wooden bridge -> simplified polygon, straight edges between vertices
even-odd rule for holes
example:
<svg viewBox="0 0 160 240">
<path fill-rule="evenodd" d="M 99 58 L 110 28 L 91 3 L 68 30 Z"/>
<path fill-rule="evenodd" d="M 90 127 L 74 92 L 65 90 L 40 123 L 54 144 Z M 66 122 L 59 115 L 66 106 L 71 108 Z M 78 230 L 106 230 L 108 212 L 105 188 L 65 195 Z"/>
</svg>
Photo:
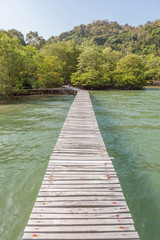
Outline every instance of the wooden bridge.
<svg viewBox="0 0 160 240">
<path fill-rule="evenodd" d="M 77 94 L 67 116 L 50 160 L 37 198 L 24 233 L 23 240 L 29 240 L 33 239 L 44 240 L 97 240 L 108 239 L 112 240 L 133 239 L 140 239 L 134 227 L 134 223 L 128 208 L 118 179 L 112 163 L 113 159 L 109 157 L 99 130 L 88 91 L 80 90 Z"/>
</svg>

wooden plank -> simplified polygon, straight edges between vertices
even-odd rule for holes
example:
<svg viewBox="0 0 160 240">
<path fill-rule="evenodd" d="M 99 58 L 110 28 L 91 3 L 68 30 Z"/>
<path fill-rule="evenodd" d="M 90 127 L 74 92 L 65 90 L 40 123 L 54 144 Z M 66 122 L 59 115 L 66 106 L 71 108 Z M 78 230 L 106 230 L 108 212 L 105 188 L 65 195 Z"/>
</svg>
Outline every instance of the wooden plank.
<svg viewBox="0 0 160 240">
<path fill-rule="evenodd" d="M 96 239 L 105 240 L 113 240 L 126 239 L 139 240 L 138 234 L 134 231 L 132 232 L 121 232 L 123 233 L 117 232 L 110 232 L 104 233 L 106 232 L 100 233 L 93 232 L 89 233 L 72 233 L 68 234 L 61 232 L 63 233 L 46 233 L 34 234 L 34 232 L 30 233 L 27 233 L 27 231 L 24 235 L 23 240 L 35 239 L 42 240 L 64 240 L 98 240 Z"/>
<path fill-rule="evenodd" d="M 98 155 L 94 154 L 86 154 L 80 155 L 77 153 L 78 154 L 73 154 L 69 153 L 71 154 L 57 153 L 59 154 L 55 154 L 51 155 L 50 159 L 54 159 L 52 160 L 58 159 L 62 159 L 67 160 L 72 159 L 87 160 L 92 159 L 90 160 L 94 159 L 92 160 L 98 160 L 102 159 L 108 161 L 106 160 L 110 160 L 112 159 L 113 161 L 113 158 L 110 157 L 104 153 L 103 154 L 102 152 L 103 156 L 99 156 L 99 153 Z"/>
<path fill-rule="evenodd" d="M 95 181 L 97 180 L 99 181 L 104 179 L 106 184 L 106 180 L 113 180 L 111 181 L 115 183 L 120 182 L 117 179 L 117 177 L 109 175 L 107 177 L 107 174 L 101 176 L 97 175 L 84 176 L 82 175 L 83 176 L 70 175 L 64 176 L 60 174 L 61 175 L 50 174 L 49 175 L 45 175 L 44 180 L 49 181 L 47 180 L 63 181 L 79 181 L 80 180 L 84 181 L 84 180 L 88 182 L 89 181 L 93 181 L 91 180 Z"/>
<path fill-rule="evenodd" d="M 58 201 L 36 201 L 34 206 L 37 207 L 42 207 L 40 206 L 47 207 L 58 207 L 62 206 L 67 207 L 112 207 L 116 205 L 117 206 L 126 206 L 126 202 L 124 201 L 116 201 L 118 200 L 106 201 L 75 201 L 71 200 L 69 201 L 65 200 L 67 201 L 56 202 Z"/>
<path fill-rule="evenodd" d="M 131 216 L 128 212 L 124 213 L 119 212 L 115 213 L 111 213 L 97 214 L 85 214 L 87 213 L 82 214 L 78 213 L 79 214 L 73 213 L 71 214 L 70 212 L 69 214 L 67 213 L 48 213 L 49 212 L 45 213 L 43 211 L 43 215 L 42 213 L 32 213 L 30 216 L 30 220 L 34 220 L 33 219 L 37 221 L 43 219 L 58 219 L 62 220 L 67 219 L 73 219 L 75 222 L 75 219 L 77 224 L 80 218 L 81 219 L 88 219 L 86 220 L 93 219 L 102 219 L 110 221 L 112 221 L 112 219 L 120 220 L 120 224 L 124 219 L 127 223 L 129 220 L 129 223 L 134 221 L 133 220 Z M 100 221 L 102 220 L 98 221 L 97 220 L 97 224 L 103 223 Z M 38 211 L 38 207 L 36 210 Z"/>
<path fill-rule="evenodd" d="M 28 221 L 28 226 L 46 226 L 51 225 L 56 226 L 61 225 L 65 226 L 64 225 L 72 226 L 77 225 L 112 225 L 122 225 L 120 224 L 129 225 L 133 225 L 134 222 L 133 221 L 131 218 L 127 219 L 114 218 L 110 219 L 102 219 L 99 221 L 98 222 L 96 217 L 91 219 L 89 218 L 88 220 L 87 218 L 83 219 L 76 219 L 76 222 L 75 219 L 63 219 L 61 215 L 61 219 L 55 219 L 47 218 L 47 217 L 44 219 L 40 219 L 40 221 L 36 219 L 30 219 L 29 223 Z"/>
<path fill-rule="evenodd" d="M 117 201 L 125 200 L 123 196 L 116 195 L 112 196 L 114 195 L 98 196 L 69 196 L 40 196 L 38 195 L 37 199 L 35 200 L 38 201 L 43 201 L 41 202 L 49 201 L 53 201 L 51 202 L 56 201 L 56 202 L 63 201 L 105 201 L 107 200 L 112 201 L 116 200 Z"/>
<path fill-rule="evenodd" d="M 48 189 L 46 188 L 51 189 L 61 189 L 59 188 L 64 189 L 66 188 L 71 189 L 76 189 L 78 190 L 83 188 L 84 189 L 108 189 L 109 187 L 110 191 L 116 190 L 114 189 L 119 188 L 121 188 L 120 184 L 108 184 L 110 183 L 106 184 L 107 183 L 103 184 L 95 184 L 97 185 L 93 184 L 74 184 L 76 185 L 72 184 L 68 185 L 69 184 L 62 184 L 64 185 L 60 184 L 58 185 L 55 183 L 51 183 L 50 185 L 48 184 L 43 184 L 41 185 L 41 189 Z"/>
<path fill-rule="evenodd" d="M 93 215 L 94 214 L 104 214 L 113 213 L 117 214 L 122 213 L 129 213 L 129 210 L 127 206 L 123 206 L 103 207 L 82 207 L 84 208 L 78 207 L 79 208 L 73 207 L 65 207 L 63 206 L 59 207 L 47 208 L 43 205 L 39 207 L 34 207 L 32 213 L 53 213 L 60 214 L 58 213 L 67 214 L 89 214 Z"/>
<path fill-rule="evenodd" d="M 77 170 L 79 172 L 90 172 L 94 173 L 99 172 L 108 172 L 108 171 L 116 173 L 113 167 L 111 168 L 107 167 L 106 169 L 106 165 L 104 166 L 97 166 L 93 165 L 92 167 L 89 165 L 77 165 L 79 166 L 75 165 L 69 166 L 70 165 L 65 166 L 67 165 L 64 165 L 60 166 L 56 166 L 56 169 L 54 166 L 48 167 L 46 171 L 51 171 L 56 173 L 57 172 L 61 172 L 68 171 L 66 172 L 72 171 L 72 172 L 74 171 L 76 175 Z"/>
<path fill-rule="evenodd" d="M 119 184 L 119 187 L 110 187 L 112 186 L 107 187 L 103 186 L 105 187 L 91 187 L 91 185 L 88 186 L 90 187 L 85 187 L 77 188 L 77 185 L 76 188 L 69 188 L 65 187 L 65 188 L 59 185 L 60 186 L 57 186 L 53 188 L 50 187 L 52 186 L 48 186 L 48 188 L 44 187 L 46 186 L 40 188 L 39 192 L 44 192 L 44 191 L 49 193 L 50 192 L 68 192 L 72 191 L 73 193 L 78 191 L 81 195 L 81 191 L 83 193 L 85 191 L 89 192 L 96 191 L 98 194 L 98 192 L 102 192 L 103 191 L 105 193 L 109 191 L 112 193 L 119 192 L 123 193 L 122 192 L 122 190 Z"/>
<path fill-rule="evenodd" d="M 62 225 L 58 226 L 54 225 L 48 226 L 45 225 L 45 226 L 37 224 L 35 227 L 29 226 L 26 227 L 26 232 L 36 232 L 41 233 L 39 232 L 52 233 L 62 233 L 60 232 L 66 233 L 70 232 L 71 233 L 77 232 L 79 233 L 94 232 L 92 233 L 99 232 L 119 232 L 130 231 L 134 231 L 134 226 L 132 225 L 111 225 L 96 225 L 96 223 L 93 227 L 93 225 L 82 225 L 84 226 L 78 225 L 74 225 L 70 226 Z M 38 228 L 36 227 L 39 226 Z"/>
<path fill-rule="evenodd" d="M 75 178 L 68 180 L 69 179 L 64 180 L 66 179 L 57 180 L 56 178 L 48 177 L 50 178 L 44 179 L 42 183 L 45 184 L 50 184 L 51 182 L 56 184 L 69 184 L 67 185 L 74 184 L 72 185 L 81 184 L 105 184 L 110 183 L 115 184 L 119 183 L 119 180 L 116 178 L 103 179 L 103 178 L 98 180 L 90 179 L 81 179 L 81 178 L 77 180 L 78 179 L 73 179 Z"/>
<path fill-rule="evenodd" d="M 69 166 L 64 165 L 60 166 L 56 166 L 56 168 L 53 166 L 49 168 L 48 167 L 46 171 L 52 171 L 52 172 L 54 171 L 55 173 L 61 171 L 72 171 L 72 172 L 74 171 L 76 175 L 76 171 L 83 172 L 93 172 L 91 173 L 100 172 L 108 172 L 108 171 L 116 173 L 113 167 L 111 168 L 105 166 L 107 165 L 103 166 L 97 166 L 93 165 L 92 167 L 89 165 L 84 165 L 86 166 L 82 165 L 75 165 Z"/>
<path fill-rule="evenodd" d="M 95 159 L 95 158 L 92 157 L 87 159 L 74 157 L 72 160 L 72 158 L 68 158 L 68 160 L 66 156 L 66 158 L 59 157 L 61 158 L 56 158 L 52 159 L 51 157 L 50 162 L 50 163 L 61 162 L 59 161 L 65 162 L 63 161 L 67 162 L 65 161 L 69 162 L 73 162 L 72 163 L 76 161 L 77 162 L 83 162 L 83 163 L 87 162 L 92 163 L 94 160 L 94 163 L 101 163 L 112 164 L 112 162 L 107 159 L 103 159 L 101 158 L 100 160 L 100 157 Z"/>
<path fill-rule="evenodd" d="M 91 178 L 91 177 L 95 178 L 100 177 L 104 177 L 108 176 L 108 174 L 113 177 L 117 177 L 116 173 L 112 171 L 113 172 L 108 173 L 107 171 L 95 172 L 92 170 L 84 172 L 83 170 L 83 172 L 79 170 L 77 174 L 76 173 L 72 171 L 60 171 L 62 170 L 56 171 L 51 171 L 53 170 L 49 171 L 47 169 L 45 176 L 46 177 L 55 175 L 53 176 L 55 177 L 59 177 L 59 175 L 62 179 L 67 177 L 68 179 L 71 175 L 72 179 L 73 177 L 77 177 L 77 175 L 81 178 L 81 177 L 86 178 Z"/>
<path fill-rule="evenodd" d="M 48 168 L 51 167 L 58 166 L 62 166 L 60 165 L 64 166 L 68 165 L 70 166 L 74 165 L 73 166 L 77 165 L 80 166 L 80 165 L 84 166 L 88 165 L 86 166 L 90 166 L 90 168 L 93 168 L 91 167 L 96 165 L 98 167 L 105 165 L 104 166 L 106 165 L 107 168 L 113 168 L 113 167 L 112 163 L 108 163 L 107 165 L 106 161 L 82 161 L 84 162 L 80 161 L 72 161 L 74 162 L 68 161 L 60 161 L 60 160 L 56 162 L 54 161 L 55 162 L 50 162 L 48 166 Z"/>
<path fill-rule="evenodd" d="M 54 197 L 59 196 L 64 196 L 62 197 L 67 196 L 65 197 L 72 196 L 108 196 L 106 197 L 111 196 L 123 196 L 123 193 L 121 192 L 115 192 L 107 191 L 109 192 L 105 191 L 101 192 L 93 191 L 88 192 L 87 190 L 87 192 L 83 190 L 83 191 L 79 192 L 81 191 L 70 191 L 64 192 L 60 191 L 54 192 L 47 192 L 47 193 L 44 191 L 39 191 L 38 195 L 39 197 L 42 196 L 50 196 Z"/>
</svg>

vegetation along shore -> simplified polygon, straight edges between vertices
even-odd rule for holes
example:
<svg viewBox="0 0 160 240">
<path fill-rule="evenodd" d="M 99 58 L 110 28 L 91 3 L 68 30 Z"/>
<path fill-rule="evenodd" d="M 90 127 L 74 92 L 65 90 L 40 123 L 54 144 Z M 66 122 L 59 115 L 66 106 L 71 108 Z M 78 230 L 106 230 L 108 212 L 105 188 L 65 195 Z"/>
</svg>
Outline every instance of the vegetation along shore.
<svg viewBox="0 0 160 240">
<path fill-rule="evenodd" d="M 47 41 L 36 32 L 29 32 L 25 39 L 22 33 L 17 30 L 13 29 L 7 31 L 3 30 L 0 31 L 0 95 L 1 99 L 5 99 L 9 98 L 13 95 L 23 93 L 28 89 L 50 88 L 62 86 L 64 84 L 70 84 L 89 89 L 104 89 L 109 88 L 132 89 L 141 89 L 145 84 L 154 85 L 160 85 L 160 19 L 153 22 L 148 21 L 145 25 L 141 25 L 137 27 L 133 27 L 126 24 L 122 26 L 115 22 L 110 22 L 106 20 L 98 20 L 86 25 L 82 25 L 75 27 L 71 31 L 63 33 L 57 37 L 51 37 Z"/>
</svg>

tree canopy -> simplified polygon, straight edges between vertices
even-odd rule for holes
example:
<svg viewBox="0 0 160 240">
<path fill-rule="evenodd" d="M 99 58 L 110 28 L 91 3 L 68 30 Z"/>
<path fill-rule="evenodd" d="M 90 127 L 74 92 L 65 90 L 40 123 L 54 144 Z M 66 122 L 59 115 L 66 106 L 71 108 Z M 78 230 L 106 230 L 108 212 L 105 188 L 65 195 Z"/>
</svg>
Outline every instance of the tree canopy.
<svg viewBox="0 0 160 240">
<path fill-rule="evenodd" d="M 138 27 L 129 26 L 128 24 L 122 25 L 118 24 L 116 21 L 110 22 L 107 20 L 95 20 L 91 24 L 85 25 L 82 24 L 73 28 L 73 30 L 61 34 L 57 37 L 51 37 L 47 42 L 52 42 L 74 40 L 77 44 L 81 44 L 85 40 L 92 40 L 98 45 L 109 47 L 113 50 L 120 51 L 126 54 L 127 53 L 147 54 L 154 53 L 160 55 L 160 19 L 153 22 L 149 21 L 144 25 L 136 26 Z"/>
<path fill-rule="evenodd" d="M 81 52 L 81 53 L 78 59 L 77 72 L 73 73 L 71 78 L 71 82 L 76 85 L 79 85 L 84 86 L 90 88 L 100 88 L 108 86 L 110 86 L 111 82 L 111 76 L 110 69 L 106 62 L 103 54 L 102 49 L 101 49 L 94 45 L 91 46 L 87 47 Z"/>
<path fill-rule="evenodd" d="M 145 84 L 144 68 L 145 66 L 141 56 L 139 56 L 134 54 L 131 54 L 127 55 L 123 58 L 121 58 L 116 67 L 114 73 L 114 83 L 116 87 L 118 87 L 128 89 L 135 89 L 143 87 Z"/>
</svg>

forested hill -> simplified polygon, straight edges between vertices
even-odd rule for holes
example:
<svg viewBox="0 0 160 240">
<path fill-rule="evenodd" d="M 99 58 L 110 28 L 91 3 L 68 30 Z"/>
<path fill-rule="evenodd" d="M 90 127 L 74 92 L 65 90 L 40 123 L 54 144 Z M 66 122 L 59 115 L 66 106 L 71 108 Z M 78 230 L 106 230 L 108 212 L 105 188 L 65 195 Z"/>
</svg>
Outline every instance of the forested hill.
<svg viewBox="0 0 160 240">
<path fill-rule="evenodd" d="M 160 19 L 153 22 L 147 22 L 144 26 L 132 27 L 127 24 L 121 27 L 117 22 L 101 21 L 99 20 L 87 25 L 81 25 L 68 32 L 63 33 L 57 37 L 52 37 L 47 41 L 36 32 L 30 31 L 25 37 L 21 32 L 15 29 L 5 30 L 0 30 L 0 98 L 9 98 L 15 94 L 24 93 L 29 88 L 47 88 L 58 87 L 64 84 L 68 84 L 89 89 L 104 89 L 109 88 L 132 89 L 139 89 L 147 84 L 160 85 Z"/>
<path fill-rule="evenodd" d="M 159 50 L 160 48 L 160 19 L 153 22 L 149 21 L 144 25 L 140 25 L 136 27 L 129 26 L 128 24 L 123 25 L 123 26 L 114 21 L 110 22 L 107 20 L 100 20 L 94 21 L 90 24 L 86 25 L 82 24 L 73 28 L 74 29 L 68 32 L 64 32 L 57 37 L 52 37 L 46 42 L 49 44 L 55 42 L 73 40 L 78 44 L 80 44 L 86 40 L 93 40 L 95 44 L 99 45 L 103 45 L 106 47 L 110 47 L 114 50 L 120 51 L 125 53 L 128 52 L 144 54 L 148 54 L 150 53 L 157 52 L 157 54 L 160 54 Z"/>
</svg>

